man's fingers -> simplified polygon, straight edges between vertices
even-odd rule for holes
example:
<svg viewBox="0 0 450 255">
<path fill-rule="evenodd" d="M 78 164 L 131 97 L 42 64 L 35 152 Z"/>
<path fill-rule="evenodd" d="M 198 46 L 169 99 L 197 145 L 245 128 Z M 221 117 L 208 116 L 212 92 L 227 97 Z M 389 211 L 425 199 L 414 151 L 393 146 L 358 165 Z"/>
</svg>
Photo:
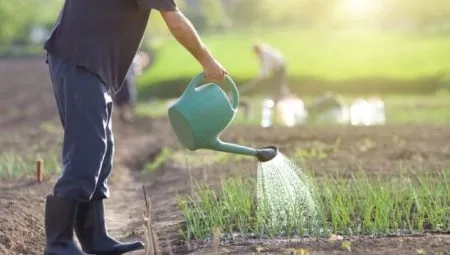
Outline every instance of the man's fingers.
<svg viewBox="0 0 450 255">
<path fill-rule="evenodd" d="M 210 82 L 214 82 L 219 83 L 224 81 L 224 76 L 214 76 L 216 77 L 206 78 L 206 80 Z"/>
</svg>

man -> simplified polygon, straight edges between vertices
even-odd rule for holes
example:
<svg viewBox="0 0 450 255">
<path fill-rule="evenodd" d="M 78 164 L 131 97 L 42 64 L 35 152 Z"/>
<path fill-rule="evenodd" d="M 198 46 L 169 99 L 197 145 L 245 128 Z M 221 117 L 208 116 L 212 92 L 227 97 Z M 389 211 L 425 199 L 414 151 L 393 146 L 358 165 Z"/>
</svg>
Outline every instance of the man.
<svg viewBox="0 0 450 255">
<path fill-rule="evenodd" d="M 142 52 L 138 52 L 133 59 L 132 63 L 125 77 L 124 83 L 121 89 L 117 93 L 113 99 L 114 103 L 119 109 L 119 113 L 122 120 L 123 121 L 128 123 L 132 121 L 136 104 L 137 96 L 137 91 L 135 87 L 135 77 L 140 74 L 147 64 L 148 64 L 149 60 L 148 56 Z"/>
<path fill-rule="evenodd" d="M 45 222 L 46 242 L 43 254 L 64 255 L 97 254 L 109 255 L 125 253 L 145 248 L 142 242 L 122 243 L 109 236 L 105 224 L 103 200 L 110 196 L 107 181 L 111 172 L 114 152 L 114 140 L 111 128 L 112 99 L 109 92 L 116 93 L 122 85 L 126 74 L 143 37 L 151 10 L 158 10 L 174 38 L 191 53 L 202 66 L 206 81 L 223 82 L 226 72 L 209 52 L 190 22 L 178 9 L 173 0 L 66 0 L 54 28 L 44 47 L 48 54 L 47 60 L 62 125 L 64 129 L 63 154 L 63 171 L 55 186 L 52 194 L 47 196 L 45 210 Z M 73 229 L 81 245 L 80 249 L 74 242 Z"/>
<path fill-rule="evenodd" d="M 275 106 L 277 106 L 278 102 L 283 98 L 291 94 L 287 84 L 286 69 L 286 63 L 283 56 L 279 51 L 264 43 L 255 43 L 252 47 L 254 53 L 257 57 L 260 63 L 260 72 L 258 76 L 240 89 L 240 93 L 243 94 L 253 89 L 257 85 L 264 83 L 269 83 L 269 91 L 270 97 L 266 100 L 272 100 Z M 244 108 L 244 113 L 247 119 L 249 118 L 250 108 L 250 104 L 242 100 L 240 107 Z M 276 111 L 275 111 L 270 119 L 276 119 Z M 276 107 L 272 109 L 277 109 Z"/>
<path fill-rule="evenodd" d="M 241 89 L 241 93 L 244 93 L 253 88 L 257 84 L 261 82 L 265 81 L 269 82 L 270 93 L 272 98 L 276 104 L 281 98 L 290 94 L 290 91 L 287 84 L 286 65 L 283 55 L 277 50 L 271 47 L 267 44 L 259 43 L 253 44 L 253 51 L 259 60 L 261 69 L 259 75 L 252 81 Z"/>
</svg>

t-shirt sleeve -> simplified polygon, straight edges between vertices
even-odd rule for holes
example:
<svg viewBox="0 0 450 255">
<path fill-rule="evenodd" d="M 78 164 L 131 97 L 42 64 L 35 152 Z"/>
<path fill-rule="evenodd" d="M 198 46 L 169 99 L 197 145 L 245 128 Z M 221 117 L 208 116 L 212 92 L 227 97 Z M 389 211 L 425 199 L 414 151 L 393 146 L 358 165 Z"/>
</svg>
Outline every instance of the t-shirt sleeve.
<svg viewBox="0 0 450 255">
<path fill-rule="evenodd" d="M 177 9 L 177 4 L 176 6 L 175 0 L 136 0 L 138 4 L 141 9 L 154 9 L 160 11 L 173 11 Z"/>
</svg>

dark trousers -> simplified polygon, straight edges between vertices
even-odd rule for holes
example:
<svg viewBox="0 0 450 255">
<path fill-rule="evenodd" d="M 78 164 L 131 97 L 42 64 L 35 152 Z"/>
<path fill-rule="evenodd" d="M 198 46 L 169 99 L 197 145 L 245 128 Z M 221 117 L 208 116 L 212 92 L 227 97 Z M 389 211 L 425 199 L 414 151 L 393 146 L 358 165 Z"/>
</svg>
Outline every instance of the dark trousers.
<svg viewBox="0 0 450 255">
<path fill-rule="evenodd" d="M 112 162 L 114 151 L 114 139 L 111 127 L 112 100 L 107 88 L 101 81 L 97 75 L 80 66 L 76 66 L 49 54 L 48 59 L 49 69 L 54 91 L 55 98 L 64 132 L 63 148 L 62 155 L 63 171 L 54 188 L 54 195 L 68 199 L 84 202 L 93 199 L 101 199 L 109 197 L 109 192 L 107 181 L 112 169 Z"/>
</svg>

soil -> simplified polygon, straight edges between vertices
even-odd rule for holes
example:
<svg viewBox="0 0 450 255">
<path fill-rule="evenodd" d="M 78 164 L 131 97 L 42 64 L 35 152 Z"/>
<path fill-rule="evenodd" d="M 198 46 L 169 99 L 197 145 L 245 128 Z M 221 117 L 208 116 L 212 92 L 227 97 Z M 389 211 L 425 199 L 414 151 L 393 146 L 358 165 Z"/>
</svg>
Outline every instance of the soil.
<svg viewBox="0 0 450 255">
<path fill-rule="evenodd" d="M 211 184 L 237 170 L 247 174 L 254 174 L 256 162 L 251 159 L 227 167 L 220 165 L 200 167 L 178 166 L 167 162 L 152 172 L 141 171 L 145 164 L 155 158 L 164 147 L 180 148 L 166 119 L 139 118 L 131 124 L 121 123 L 115 115 L 114 128 L 117 147 L 113 173 L 110 179 L 111 197 L 106 200 L 106 213 L 110 234 L 121 240 L 144 240 L 144 214 L 146 209 L 143 192 L 144 186 L 151 202 L 153 231 L 157 234 L 157 244 L 160 254 L 253 254 L 257 253 L 276 254 L 301 254 L 307 250 L 312 254 L 349 254 L 348 250 L 341 248 L 342 240 L 313 239 L 295 240 L 249 241 L 245 243 L 232 243 L 214 248 L 209 242 L 185 244 L 179 235 L 179 227 L 183 225 L 183 218 L 176 206 L 176 195 L 190 192 L 190 178 L 200 179 Z M 313 169 L 319 174 L 334 172 L 345 175 L 361 169 L 369 173 L 380 173 L 388 176 L 397 174 L 400 169 L 408 168 L 418 171 L 434 171 L 447 167 L 450 154 L 450 126 L 404 126 L 403 125 L 365 128 L 345 127 L 311 127 L 262 129 L 254 127 L 233 127 L 224 134 L 223 139 L 255 146 L 278 145 L 281 152 L 291 155 L 318 149 L 322 157 L 308 155 L 301 164 L 304 168 Z M 0 91 L 0 145 L 3 151 L 15 150 L 25 155 L 45 150 L 58 149 L 61 143 L 61 133 L 46 65 L 42 58 L 0 60 L 0 76 L 2 80 Z M 37 183 L 33 175 L 19 180 L 0 180 L 0 254 L 42 254 L 45 239 L 43 222 L 45 195 L 51 192 L 58 175 L 46 175 L 43 183 Z M 450 254 L 450 234 L 439 234 L 427 234 L 419 236 L 374 238 L 368 237 L 347 239 L 351 242 L 351 254 Z M 54 127 L 50 131 L 42 125 Z M 132 254 L 145 254 L 141 251 Z"/>
</svg>

